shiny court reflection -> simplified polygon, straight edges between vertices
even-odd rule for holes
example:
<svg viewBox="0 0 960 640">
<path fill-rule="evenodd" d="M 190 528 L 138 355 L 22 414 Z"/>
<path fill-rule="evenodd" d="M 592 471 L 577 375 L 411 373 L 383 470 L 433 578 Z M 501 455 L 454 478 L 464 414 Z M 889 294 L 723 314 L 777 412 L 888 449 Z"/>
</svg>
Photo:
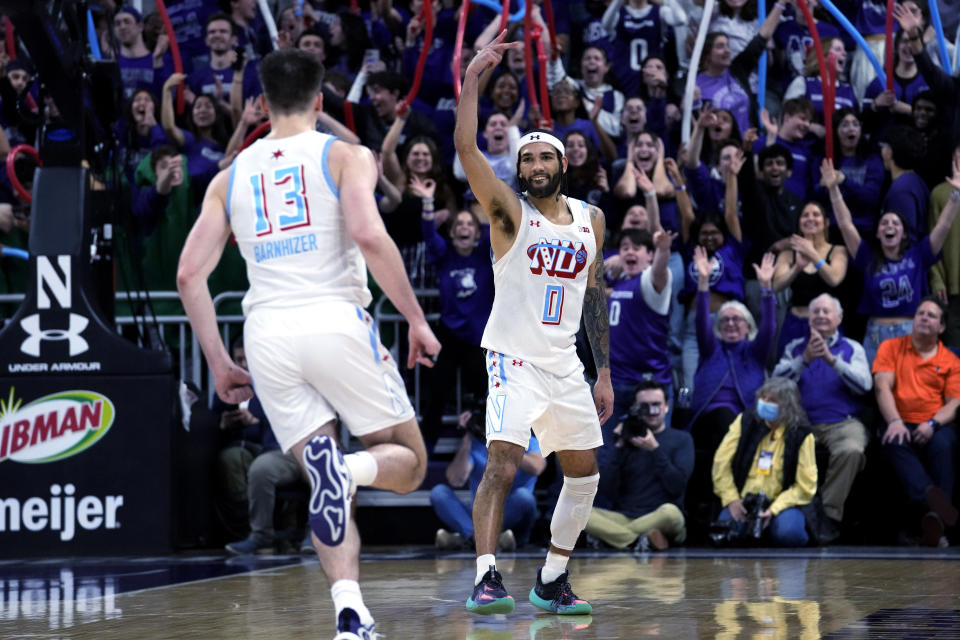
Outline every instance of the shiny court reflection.
<svg viewBox="0 0 960 640">
<path fill-rule="evenodd" d="M 656 555 L 579 554 L 570 562 L 575 591 L 594 602 L 594 615 L 566 618 L 545 614 L 526 602 L 542 554 L 519 554 L 498 559 L 505 583 L 519 605 L 510 616 L 474 616 L 463 609 L 473 575 L 473 558 L 466 554 L 438 557 L 427 551 L 364 555 L 360 572 L 365 598 L 377 620 L 377 630 L 384 638 L 413 639 L 528 640 L 666 637 L 671 638 L 887 638 L 894 628 L 914 638 L 960 638 L 960 554 L 954 550 L 908 553 L 901 549 L 830 549 L 798 553 L 772 550 L 720 554 L 712 550 L 672 551 Z M 284 556 L 271 558 L 143 559 L 66 565 L 57 562 L 0 564 L 0 637 L 33 636 L 48 638 L 217 638 L 325 638 L 333 636 L 333 616 L 328 587 L 315 560 Z"/>
</svg>

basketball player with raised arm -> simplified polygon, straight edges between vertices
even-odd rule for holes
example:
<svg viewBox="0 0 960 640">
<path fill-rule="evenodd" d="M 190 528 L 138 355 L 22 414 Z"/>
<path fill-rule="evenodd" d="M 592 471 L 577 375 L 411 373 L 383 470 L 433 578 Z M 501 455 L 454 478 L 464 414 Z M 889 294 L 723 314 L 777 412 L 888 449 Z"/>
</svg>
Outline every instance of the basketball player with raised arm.
<svg viewBox="0 0 960 640">
<path fill-rule="evenodd" d="M 565 565 L 588 519 L 599 479 L 595 450 L 602 444 L 601 422 L 609 418 L 613 405 L 609 357 L 609 327 L 604 289 L 602 250 L 605 225 L 603 213 L 597 208 L 562 194 L 567 161 L 562 143 L 549 131 L 533 130 L 520 138 L 517 168 L 521 195 L 496 177 L 476 145 L 478 75 L 497 65 L 506 51 L 523 43 L 504 43 L 503 32 L 472 59 L 465 73 L 456 119 L 455 144 L 473 193 L 488 215 L 494 260 L 495 302 L 480 345 L 486 349 L 489 390 L 486 411 L 488 461 L 475 498 L 473 513 L 477 554 L 477 570 L 474 589 L 465 607 L 479 613 L 510 613 L 515 603 L 504 587 L 493 556 L 502 520 L 504 502 L 533 428 L 545 456 L 554 450 L 565 477 L 551 523 L 551 545 L 528 598 L 534 606 L 560 614 L 590 614 L 592 606 L 572 593 Z M 574 346 L 582 315 L 599 374 L 592 395 Z"/>
<path fill-rule="evenodd" d="M 372 298 L 367 286 L 367 268 L 409 324 L 409 368 L 417 362 L 428 366 L 440 349 L 409 284 L 398 249 L 385 231 L 373 196 L 379 171 L 372 153 L 364 147 L 348 144 L 314 130 L 322 105 L 323 66 L 310 54 L 285 48 L 265 56 L 258 70 L 272 132 L 239 154 L 229 169 L 217 175 L 209 186 L 199 216 L 188 237 L 180 259 L 177 282 L 185 310 L 215 378 L 217 392 L 226 403 L 237 403 L 250 396 L 253 383 L 283 451 L 292 451 L 311 481 L 309 519 L 321 565 L 330 582 L 338 626 L 335 640 L 372 640 L 374 620 L 363 602 L 358 583 L 360 538 L 351 514 L 352 495 L 358 485 L 406 493 L 416 490 L 425 476 L 428 458 L 415 416 L 396 365 L 378 337 L 373 320 L 365 310 Z M 218 334 L 214 308 L 206 282 L 232 232 L 246 262 L 250 288 L 243 300 L 245 345 L 250 374 L 232 363 Z M 366 450 L 344 456 L 336 445 L 334 427 L 337 415 Z"/>
</svg>

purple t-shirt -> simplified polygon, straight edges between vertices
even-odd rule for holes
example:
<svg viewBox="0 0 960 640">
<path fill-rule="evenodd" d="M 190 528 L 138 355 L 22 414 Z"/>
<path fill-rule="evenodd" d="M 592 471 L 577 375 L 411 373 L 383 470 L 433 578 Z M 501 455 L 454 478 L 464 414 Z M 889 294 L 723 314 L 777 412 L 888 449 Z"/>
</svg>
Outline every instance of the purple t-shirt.
<svg viewBox="0 0 960 640">
<path fill-rule="evenodd" d="M 710 100 L 714 109 L 728 109 L 733 114 L 741 132 L 746 131 L 750 126 L 749 112 L 750 108 L 750 98 L 738 81 L 731 75 L 729 71 L 725 71 L 723 75 L 716 77 L 703 73 L 698 74 L 696 82 L 701 91 L 701 100 Z"/>
<path fill-rule="evenodd" d="M 575 118 L 574 122 L 569 125 L 561 125 L 554 121 L 553 126 L 554 135 L 561 140 L 571 131 L 579 131 L 593 143 L 595 149 L 600 150 L 602 145 L 600 139 L 592 122 L 582 118 Z"/>
<path fill-rule="evenodd" d="M 858 10 L 854 21 L 854 25 L 859 33 L 865 36 L 878 34 L 882 34 L 886 32 L 886 3 L 881 0 L 860 0 Z M 894 31 L 899 29 L 898 23 L 894 20 Z"/>
<path fill-rule="evenodd" d="M 209 51 L 205 43 L 205 22 L 208 17 L 219 10 L 217 0 L 166 0 L 165 6 L 176 37 L 184 67 L 186 72 L 199 68 L 209 62 Z"/>
<path fill-rule="evenodd" d="M 892 182 L 881 206 L 881 213 L 892 211 L 899 213 L 907 224 L 910 237 L 913 242 L 917 242 L 921 232 L 928 230 L 928 208 L 930 196 L 930 192 L 924 180 L 916 172 L 908 171 L 901 175 Z"/>
<path fill-rule="evenodd" d="M 117 60 L 120 71 L 121 80 L 125 99 L 129 99 L 136 90 L 143 89 L 149 89 L 154 96 L 160 96 L 163 84 L 172 72 L 172 62 L 168 53 L 163 58 L 164 65 L 160 68 L 155 70 L 152 53 L 136 58 L 130 58 L 118 55 Z"/>
<path fill-rule="evenodd" d="M 838 168 L 846 178 L 840 186 L 840 190 L 849 209 L 854 224 L 861 233 L 872 233 L 878 214 L 881 198 L 883 181 L 885 176 L 882 160 L 878 155 L 874 154 L 861 159 L 854 156 L 842 158 Z M 819 185 L 819 166 L 814 181 Z M 835 217 L 831 213 L 831 223 L 836 224 Z"/>
<path fill-rule="evenodd" d="M 784 52 L 788 77 L 792 78 L 801 75 L 808 49 L 813 46 L 813 39 L 802 17 L 798 20 L 791 9 L 783 17 L 774 34 L 774 40 L 778 50 Z M 833 37 L 839 37 L 840 33 L 836 26 L 824 21 L 816 21 L 816 28 L 821 40 Z"/>
<path fill-rule="evenodd" d="M 436 231 L 433 221 L 421 220 L 421 229 L 430 261 L 436 265 L 441 305 L 441 322 L 458 337 L 471 344 L 478 345 L 490 313 L 494 297 L 493 273 L 491 263 L 489 225 L 483 225 L 478 245 L 470 255 L 464 257 L 454 249 L 450 240 L 442 237 Z"/>
<path fill-rule="evenodd" d="M 911 104 L 916 96 L 922 91 L 929 89 L 929 85 L 924 79 L 922 75 L 918 72 L 916 76 L 910 79 L 905 79 L 895 75 L 894 80 L 894 93 L 897 100 Z M 874 78 L 867 87 L 863 100 L 863 107 L 865 109 L 874 102 L 875 98 L 882 92 L 886 90 L 886 86 L 882 84 L 879 78 Z"/>
<path fill-rule="evenodd" d="M 187 83 L 194 94 L 198 96 L 205 94 L 215 96 L 225 101 L 229 102 L 231 89 L 234 76 L 234 72 L 232 68 L 228 67 L 224 69 L 214 70 L 210 66 L 205 66 L 193 72 L 188 78 Z M 220 79 L 222 86 L 222 91 L 220 95 L 216 96 L 216 78 Z"/>
<path fill-rule="evenodd" d="M 929 236 L 925 236 L 920 242 L 909 247 L 902 258 L 897 261 L 883 259 L 878 265 L 874 264 L 874 252 L 868 243 L 862 238 L 854 260 L 854 265 L 864 275 L 864 290 L 857 313 L 871 317 L 909 317 L 913 316 L 927 288 L 927 274 L 931 266 L 940 260 L 940 256 L 933 256 Z"/>
<path fill-rule="evenodd" d="M 224 149 L 219 143 L 203 138 L 197 138 L 190 131 L 182 130 L 184 137 L 184 144 L 182 150 L 187 158 L 187 168 L 193 180 L 202 183 L 208 183 L 219 170 L 219 163 L 224 157 Z"/>
<path fill-rule="evenodd" d="M 811 101 L 820 120 L 823 121 L 823 93 L 822 82 L 819 77 L 811 76 L 805 77 L 806 89 L 806 97 Z M 835 105 L 835 111 L 846 107 L 851 108 L 858 112 L 858 104 L 854 94 L 852 86 L 848 83 L 840 81 L 835 88 L 836 92 Z"/>
<path fill-rule="evenodd" d="M 744 288 L 743 265 L 746 249 L 745 245 L 728 234 L 723 245 L 718 249 L 711 258 L 713 265 L 709 283 L 710 291 L 741 301 L 744 297 Z M 679 301 L 686 302 L 693 298 L 697 290 L 699 275 L 696 265 L 692 258 L 693 254 L 694 243 L 689 243 L 684 285 L 678 296 Z"/>
<path fill-rule="evenodd" d="M 663 384 L 670 384 L 672 380 L 669 356 L 666 348 L 669 332 L 669 312 L 663 315 L 650 307 L 644 298 L 641 280 L 650 268 L 632 278 L 616 283 L 608 300 L 610 327 L 610 360 L 612 381 L 616 384 L 632 384 L 640 382 L 644 373 L 652 373 L 657 381 Z M 652 278 L 652 272 L 645 277 Z"/>
</svg>

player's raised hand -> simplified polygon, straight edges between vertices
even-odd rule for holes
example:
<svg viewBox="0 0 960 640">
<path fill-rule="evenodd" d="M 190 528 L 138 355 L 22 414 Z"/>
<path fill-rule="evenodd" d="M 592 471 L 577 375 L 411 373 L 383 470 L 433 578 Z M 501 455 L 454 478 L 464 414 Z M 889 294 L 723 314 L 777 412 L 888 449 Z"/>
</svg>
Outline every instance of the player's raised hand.
<svg viewBox="0 0 960 640">
<path fill-rule="evenodd" d="M 471 61 L 466 70 L 466 74 L 470 74 L 479 75 L 484 71 L 498 65 L 506 51 L 523 47 L 523 42 L 504 42 L 506 35 L 506 30 L 503 30 L 487 45 L 478 52 Z"/>
<path fill-rule="evenodd" d="M 411 324 L 408 332 L 409 350 L 407 368 L 413 368 L 417 363 L 432 368 L 441 349 L 441 345 L 426 322 L 415 324 Z"/>
</svg>

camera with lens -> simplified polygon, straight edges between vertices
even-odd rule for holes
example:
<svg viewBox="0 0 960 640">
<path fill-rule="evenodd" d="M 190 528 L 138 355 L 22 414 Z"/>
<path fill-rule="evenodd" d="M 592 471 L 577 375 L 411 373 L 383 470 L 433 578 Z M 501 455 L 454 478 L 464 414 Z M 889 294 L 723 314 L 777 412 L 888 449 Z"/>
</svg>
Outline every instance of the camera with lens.
<svg viewBox="0 0 960 640">
<path fill-rule="evenodd" d="M 649 430 L 649 426 L 645 418 L 655 416 L 659 416 L 662 410 L 662 405 L 645 402 L 641 402 L 631 407 L 624 421 L 621 434 L 622 438 L 628 440 L 634 437 L 645 437 Z"/>
<path fill-rule="evenodd" d="M 761 539 L 763 535 L 763 520 L 759 515 L 770 507 L 771 501 L 764 492 L 754 494 L 748 494 L 742 498 L 742 504 L 746 512 L 745 520 L 741 523 L 733 519 L 711 522 L 709 536 L 714 545 L 720 546 L 746 545 Z"/>
<path fill-rule="evenodd" d="M 470 416 L 464 425 L 458 424 L 457 430 L 468 433 L 481 441 L 486 442 L 485 400 L 482 401 L 478 399 L 472 403 L 473 407 L 470 411 Z"/>
</svg>

